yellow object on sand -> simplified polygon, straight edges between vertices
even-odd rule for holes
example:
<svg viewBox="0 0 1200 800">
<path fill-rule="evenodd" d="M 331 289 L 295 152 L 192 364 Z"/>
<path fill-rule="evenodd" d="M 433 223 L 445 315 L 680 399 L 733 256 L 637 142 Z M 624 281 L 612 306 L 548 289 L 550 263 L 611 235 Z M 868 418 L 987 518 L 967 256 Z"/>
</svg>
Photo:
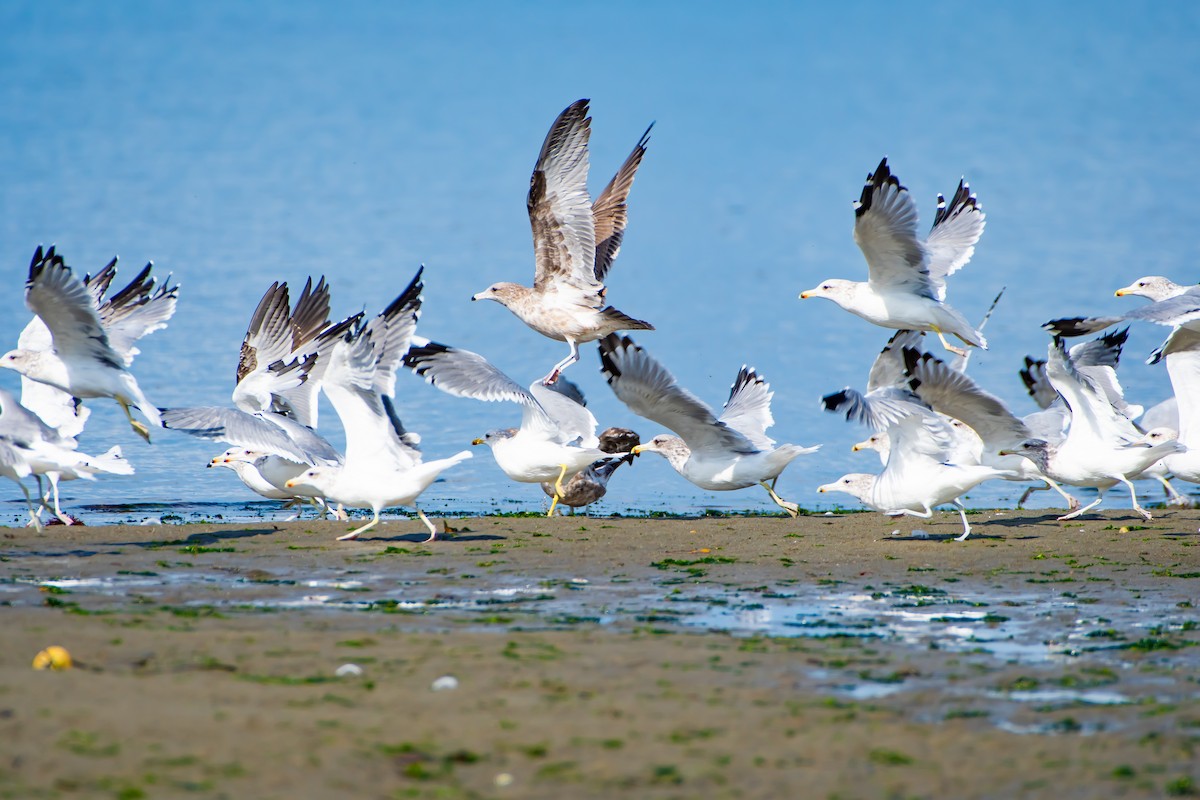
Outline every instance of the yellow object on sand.
<svg viewBox="0 0 1200 800">
<path fill-rule="evenodd" d="M 51 646 L 37 653 L 32 663 L 33 669 L 42 670 L 48 669 L 55 670 L 65 670 L 72 667 L 72 661 L 70 653 L 64 648 L 60 646 Z"/>
</svg>

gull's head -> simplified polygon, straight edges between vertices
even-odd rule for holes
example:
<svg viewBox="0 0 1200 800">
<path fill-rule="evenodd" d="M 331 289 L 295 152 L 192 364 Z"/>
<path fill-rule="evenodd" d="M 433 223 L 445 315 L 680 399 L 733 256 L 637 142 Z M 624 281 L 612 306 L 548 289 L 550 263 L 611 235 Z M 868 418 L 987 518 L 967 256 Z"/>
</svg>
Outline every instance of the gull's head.
<svg viewBox="0 0 1200 800">
<path fill-rule="evenodd" d="M 1182 443 L 1178 442 L 1178 431 L 1172 428 L 1164 426 L 1149 429 L 1138 441 L 1138 443 L 1151 447 L 1173 443 L 1177 445 L 1176 451 L 1181 452 L 1187 449 Z"/>
<path fill-rule="evenodd" d="M 284 486 L 289 489 L 302 488 L 314 491 L 319 494 L 323 494 L 326 486 L 335 475 L 334 471 L 321 467 L 312 467 L 299 475 L 287 481 Z"/>
<path fill-rule="evenodd" d="M 869 494 L 876 478 L 872 475 L 861 473 L 846 474 L 834 482 L 819 486 L 817 490 L 820 493 L 839 492 L 848 494 L 860 500 L 864 500 Z"/>
<path fill-rule="evenodd" d="M 9 351 L 0 357 L 0 367 L 11 369 L 23 374 L 28 374 L 32 368 L 38 354 L 32 351 L 18 349 Z"/>
<path fill-rule="evenodd" d="M 655 437 L 648 442 L 634 446 L 630 449 L 630 453 L 636 456 L 644 452 L 657 453 L 667 459 L 676 469 L 680 468 L 690 455 L 690 450 L 681 438 L 664 434 Z"/>
<path fill-rule="evenodd" d="M 1128 286 L 1115 290 L 1115 296 L 1119 297 L 1128 296 L 1141 296 L 1156 302 L 1176 296 L 1184 292 L 1188 288 L 1178 284 L 1163 276 L 1145 276 L 1138 279 Z"/>
<path fill-rule="evenodd" d="M 890 448 L 890 442 L 886 432 L 881 432 L 872 435 L 867 439 L 857 443 L 852 446 L 852 452 L 858 452 L 862 450 L 874 450 L 878 452 L 887 452 Z"/>
<path fill-rule="evenodd" d="M 502 282 L 491 285 L 486 289 L 472 296 L 472 301 L 483 300 L 493 300 L 507 307 L 529 290 L 521 285 L 509 282 Z"/>
<path fill-rule="evenodd" d="M 507 428 L 505 429 L 496 429 L 489 431 L 482 437 L 473 439 L 471 445 L 481 445 L 485 444 L 492 448 L 499 442 L 513 438 L 520 430 L 516 428 Z"/>
<path fill-rule="evenodd" d="M 803 300 L 820 297 L 832 300 L 841 305 L 852 296 L 854 292 L 855 282 L 841 279 L 828 279 L 812 289 L 800 293 L 799 298 Z"/>
<path fill-rule="evenodd" d="M 1049 459 L 1051 455 L 1051 447 L 1045 440 L 1037 439 L 1026 439 L 1015 447 L 1000 450 L 997 454 L 1002 456 L 1011 455 L 1021 456 L 1030 460 L 1043 472 L 1047 472 Z"/>
</svg>

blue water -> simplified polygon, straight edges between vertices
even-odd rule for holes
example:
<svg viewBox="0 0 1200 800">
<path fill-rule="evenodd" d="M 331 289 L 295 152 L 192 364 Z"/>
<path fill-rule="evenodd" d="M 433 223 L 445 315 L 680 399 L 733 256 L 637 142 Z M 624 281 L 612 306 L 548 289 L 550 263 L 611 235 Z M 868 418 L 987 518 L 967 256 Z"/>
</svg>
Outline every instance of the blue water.
<svg viewBox="0 0 1200 800">
<path fill-rule="evenodd" d="M 333 285 L 335 313 L 378 310 L 427 264 L 422 334 L 483 353 L 523 383 L 540 376 L 565 352 L 493 304 L 470 304 L 469 296 L 497 279 L 529 281 L 533 264 L 524 197 L 537 149 L 554 115 L 577 97 L 593 98 L 592 185 L 598 191 L 651 120 L 658 122 L 631 197 L 631 223 L 608 295 L 616 306 L 659 327 L 637 338 L 693 391 L 718 406 L 743 362 L 761 368 L 775 389 L 776 439 L 825 447 L 793 464 L 779 482 L 780 493 L 810 508 L 831 506 L 814 488 L 847 472 L 877 469 L 873 456 L 848 451 L 866 432 L 817 410 L 821 394 L 865 382 L 867 368 L 887 334 L 823 301 L 800 302 L 796 294 L 828 276 L 861 278 L 866 267 L 850 235 L 861 179 L 885 153 L 930 220 L 935 195 L 966 175 L 988 213 L 988 226 L 971 264 L 951 280 L 949 300 L 970 318 L 979 318 L 1001 286 L 1008 291 L 986 330 L 993 349 L 972 359 L 972 375 L 1022 413 L 1033 409 L 1015 375 L 1022 356 L 1046 351 L 1040 322 L 1065 313 L 1098 313 L 1123 307 L 1111 292 L 1139 275 L 1160 273 L 1193 283 L 1198 252 L 1191 178 L 1199 172 L 1200 8 L 1191 4 L 1014 4 L 440 3 L 9 2 L 0 7 L 0 175 L 0 339 L 12 346 L 28 317 L 21 292 L 30 254 L 38 243 L 55 243 L 74 268 L 94 271 L 117 253 L 128 277 L 149 258 L 184 285 L 171 327 L 144 340 L 134 372 L 158 406 L 227 403 L 243 327 L 267 283 L 325 273 Z M 121 442 L 139 474 L 68 487 L 71 503 L 222 504 L 232 514 L 253 498 L 228 471 L 203 469 L 219 447 L 162 431 L 149 448 L 132 435 L 114 404 L 97 402 L 82 447 L 97 452 Z M 457 451 L 488 428 L 516 424 L 517 408 L 450 398 L 402 374 L 397 405 L 432 457 Z M 695 490 L 658 459 L 646 458 L 614 482 L 605 510 L 771 509 L 759 490 L 716 495 Z M 430 508 L 533 510 L 544 502 L 539 488 L 508 483 L 485 451 L 426 494 Z M 1149 405 L 1171 393 L 1164 369 L 1140 365 L 1163 331 L 1135 328 L 1122 372 L 1131 399 Z M 601 424 L 626 424 L 652 436 L 655 426 L 631 416 L 604 386 L 592 345 L 568 375 L 582 385 Z M 996 482 L 971 493 L 974 505 L 1011 505 L 1020 487 Z M 326 407 L 321 430 L 339 441 L 336 417 Z"/>
</svg>

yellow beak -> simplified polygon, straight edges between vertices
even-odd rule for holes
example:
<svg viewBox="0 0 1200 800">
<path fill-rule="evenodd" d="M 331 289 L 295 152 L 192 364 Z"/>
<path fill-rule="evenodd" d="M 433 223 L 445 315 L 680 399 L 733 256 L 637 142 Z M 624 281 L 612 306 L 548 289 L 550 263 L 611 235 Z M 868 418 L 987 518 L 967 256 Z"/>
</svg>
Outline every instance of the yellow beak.
<svg viewBox="0 0 1200 800">
<path fill-rule="evenodd" d="M 1116 297 L 1120 297 L 1124 296 L 1129 293 L 1125 288 L 1119 289 L 1114 292 Z"/>
<path fill-rule="evenodd" d="M 476 438 L 472 440 L 471 444 L 474 445 L 479 445 L 484 444 L 484 439 L 480 438 Z"/>
<path fill-rule="evenodd" d="M 630 449 L 630 453 L 636 456 L 640 454 L 645 449 L 645 445 L 637 445 Z"/>
<path fill-rule="evenodd" d="M 295 479 L 290 479 L 285 483 L 285 487 L 288 488 L 294 488 L 295 484 Z"/>
</svg>

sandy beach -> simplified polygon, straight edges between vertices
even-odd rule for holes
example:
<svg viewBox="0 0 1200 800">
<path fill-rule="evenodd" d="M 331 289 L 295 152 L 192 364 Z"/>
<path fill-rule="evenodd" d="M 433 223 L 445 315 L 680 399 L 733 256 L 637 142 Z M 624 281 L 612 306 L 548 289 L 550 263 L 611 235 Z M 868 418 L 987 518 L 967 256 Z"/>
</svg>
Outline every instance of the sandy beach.
<svg viewBox="0 0 1200 800">
<path fill-rule="evenodd" d="M 956 515 L 915 525 L 871 515 L 642 519 L 509 517 L 448 519 L 452 534 L 428 545 L 416 520 L 394 519 L 355 542 L 334 542 L 348 524 L 324 522 L 0 530 L 4 640 L 0 659 L 0 797 L 725 798 L 1165 797 L 1200 794 L 1200 637 L 1194 605 L 1200 601 L 1200 512 L 1167 511 L 1146 524 L 1119 510 L 1065 525 L 1044 512 L 998 511 L 972 514 L 976 535 L 959 544 Z M 75 663 L 68 671 L 33 670 L 33 657 L 51 644 L 67 648 Z"/>
</svg>

